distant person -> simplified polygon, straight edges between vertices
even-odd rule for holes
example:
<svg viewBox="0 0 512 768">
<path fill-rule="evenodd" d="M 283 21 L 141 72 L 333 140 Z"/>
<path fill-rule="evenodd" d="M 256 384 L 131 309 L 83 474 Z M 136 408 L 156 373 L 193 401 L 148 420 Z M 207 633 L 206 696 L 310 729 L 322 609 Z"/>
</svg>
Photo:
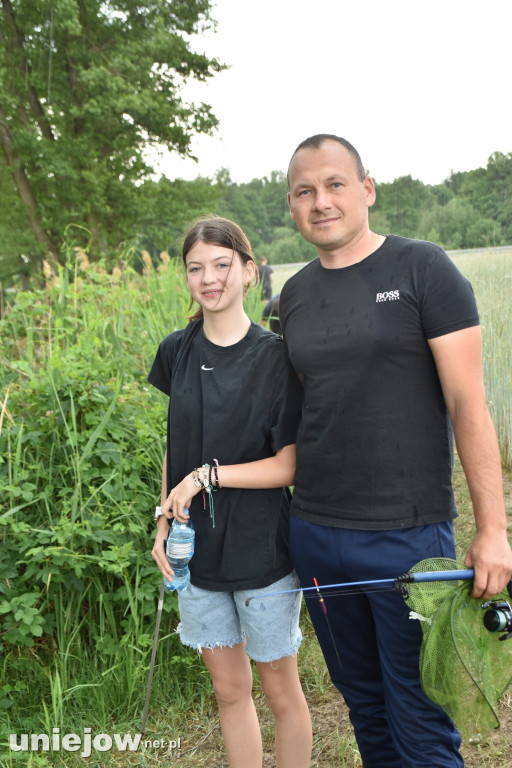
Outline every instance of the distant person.
<svg viewBox="0 0 512 768">
<path fill-rule="evenodd" d="M 253 676 L 250 657 L 255 663 L 267 701 L 275 721 L 276 765 L 282 768 L 308 768 L 312 743 L 311 721 L 297 671 L 297 653 L 302 639 L 299 624 L 301 590 L 288 553 L 289 501 L 295 466 L 295 444 L 302 403 L 302 387 L 288 361 L 283 340 L 249 319 L 242 303 L 250 284 L 257 282 L 257 269 L 249 242 L 241 229 L 230 220 L 214 217 L 196 221 L 185 237 L 182 254 L 190 296 L 200 307 L 186 328 L 171 333 L 161 342 L 147 380 L 169 397 L 167 444 L 162 473 L 161 507 L 156 509 L 157 529 L 152 555 L 165 578 L 172 582 L 173 574 L 164 552 L 171 519 L 187 522 L 189 513 L 196 531 L 194 554 L 190 563 L 191 584 L 178 594 L 181 643 L 199 650 L 210 674 L 219 708 L 221 726 L 230 768 L 262 768 L 262 739 L 252 695 Z M 279 599 L 247 600 L 279 590 L 293 590 Z"/>
<path fill-rule="evenodd" d="M 271 299 L 272 293 L 272 279 L 273 271 L 269 264 L 266 256 L 262 255 L 259 260 L 258 270 L 259 274 L 259 279 L 262 287 L 261 290 L 261 299 L 267 301 Z"/>
<path fill-rule="evenodd" d="M 311 587 L 315 577 L 320 585 L 396 577 L 425 558 L 455 558 L 453 520 L 457 515 L 452 487 L 453 437 L 466 475 L 474 510 L 477 533 L 465 557 L 465 566 L 475 570 L 472 595 L 482 601 L 501 592 L 512 576 L 512 553 L 508 542 L 499 450 L 484 391 L 479 320 L 473 289 L 442 249 L 434 244 L 370 231 L 368 212 L 375 200 L 375 189 L 354 146 L 340 137 L 323 134 L 304 140 L 293 153 L 288 172 L 290 214 L 304 238 L 315 245 L 319 256 L 286 282 L 280 294 L 280 319 L 290 358 L 304 385 L 303 415 L 297 442 L 297 461 L 290 527 L 290 551 L 303 587 Z M 364 768 L 461 768 L 459 732 L 444 711 L 425 696 L 420 683 L 419 658 L 422 636 L 420 621 L 410 621 L 407 604 L 398 593 L 364 591 L 330 596 L 324 593 L 329 625 L 318 600 L 308 600 L 308 608 L 333 681 L 346 700 Z"/>
<path fill-rule="evenodd" d="M 282 331 L 279 316 L 279 302 L 280 294 L 275 294 L 266 304 L 262 312 L 262 319 L 261 323 L 264 328 L 269 321 L 269 327 L 271 331 L 282 336 Z"/>
</svg>

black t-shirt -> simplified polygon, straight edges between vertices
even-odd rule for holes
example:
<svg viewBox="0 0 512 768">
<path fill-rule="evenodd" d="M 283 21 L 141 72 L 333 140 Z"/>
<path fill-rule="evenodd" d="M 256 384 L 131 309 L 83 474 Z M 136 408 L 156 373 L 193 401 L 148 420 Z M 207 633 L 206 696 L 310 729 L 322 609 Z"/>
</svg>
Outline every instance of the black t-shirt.
<svg viewBox="0 0 512 768">
<path fill-rule="evenodd" d="M 259 277 L 262 288 L 262 296 L 267 300 L 271 298 L 271 274 L 273 274 L 272 268 L 267 264 L 263 265 L 258 265 Z"/>
<path fill-rule="evenodd" d="M 284 344 L 281 338 L 252 323 L 246 336 L 236 344 L 226 347 L 217 346 L 205 338 L 201 319 L 165 338 L 160 345 L 148 378 L 150 383 L 170 396 L 167 432 L 167 487 L 168 491 L 196 467 L 215 458 L 223 465 L 249 462 L 273 456 L 280 448 L 295 443 L 302 402 L 302 388 L 287 358 Z M 192 584 L 206 589 L 224 591 L 259 588 L 270 584 L 292 571 L 287 549 L 289 514 L 289 491 L 280 488 L 259 490 L 223 488 L 213 493 L 215 527 L 210 518 L 207 498 L 205 511 L 201 492 L 194 497 L 190 512 L 196 531 L 195 552 L 190 564 Z"/>
<path fill-rule="evenodd" d="M 359 263 L 340 269 L 324 269 L 317 258 L 286 282 L 280 296 L 280 318 L 292 365 L 303 377 L 304 390 L 303 417 L 297 441 L 297 465 L 292 514 L 306 520 L 340 528 L 387 529 L 444 521 L 456 516 L 451 480 L 453 464 L 452 431 L 434 360 L 426 340 L 479 324 L 474 295 L 470 285 L 441 248 L 433 244 L 388 235 L 381 247 Z"/>
<path fill-rule="evenodd" d="M 266 304 L 262 313 L 262 321 L 266 321 L 269 320 L 269 327 L 271 331 L 282 336 L 282 331 L 279 319 L 279 294 L 275 294 Z"/>
</svg>

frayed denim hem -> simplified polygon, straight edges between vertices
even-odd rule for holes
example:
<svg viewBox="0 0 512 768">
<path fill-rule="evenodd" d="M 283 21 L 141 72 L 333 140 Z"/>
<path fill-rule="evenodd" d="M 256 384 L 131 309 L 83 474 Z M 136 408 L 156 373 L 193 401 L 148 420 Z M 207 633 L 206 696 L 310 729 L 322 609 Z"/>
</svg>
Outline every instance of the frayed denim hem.
<svg viewBox="0 0 512 768">
<path fill-rule="evenodd" d="M 298 653 L 302 640 L 302 634 L 300 630 L 295 643 L 288 651 L 277 656 L 274 654 L 270 654 L 260 657 L 250 653 L 246 650 L 248 656 L 254 661 L 258 663 L 271 663 L 276 662 L 283 658 L 286 658 L 294 656 Z"/>
<path fill-rule="evenodd" d="M 181 621 L 176 630 L 176 632 L 180 637 L 182 645 L 193 648 L 199 653 L 201 653 L 205 650 L 213 650 L 216 648 L 222 648 L 224 647 L 231 648 L 244 642 L 246 637 L 240 636 L 232 641 L 217 641 L 212 643 L 206 642 L 193 642 L 183 637 L 182 623 L 181 625 Z"/>
</svg>

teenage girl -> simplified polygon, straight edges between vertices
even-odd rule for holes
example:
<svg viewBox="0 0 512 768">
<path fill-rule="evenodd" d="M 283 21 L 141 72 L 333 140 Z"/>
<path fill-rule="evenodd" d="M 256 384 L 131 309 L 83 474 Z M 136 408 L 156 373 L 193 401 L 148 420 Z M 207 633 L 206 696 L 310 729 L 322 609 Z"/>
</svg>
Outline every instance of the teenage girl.
<svg viewBox="0 0 512 768">
<path fill-rule="evenodd" d="M 252 695 L 251 658 L 255 661 L 264 692 L 275 719 L 276 768 L 304 768 L 310 764 L 312 740 L 310 716 L 297 673 L 297 652 L 302 638 L 299 626 L 300 592 L 247 601 L 262 594 L 297 588 L 299 584 L 288 554 L 289 488 L 294 479 L 296 434 L 300 417 L 302 388 L 288 362 L 282 339 L 252 322 L 244 311 L 243 298 L 250 285 L 257 283 L 257 270 L 249 242 L 237 224 L 219 217 L 196 221 L 184 239 L 183 257 L 190 296 L 200 307 L 187 327 L 168 335 L 160 345 L 147 380 L 170 397 L 167 430 L 167 445 L 162 474 L 161 511 L 152 555 L 164 576 L 171 582 L 173 574 L 164 552 L 171 520 L 187 521 L 189 512 L 196 531 L 195 551 L 190 564 L 191 584 L 178 595 L 180 615 L 179 633 L 183 644 L 198 649 L 210 673 L 219 708 L 221 726 L 230 768 L 262 768 L 262 740 Z"/>
</svg>

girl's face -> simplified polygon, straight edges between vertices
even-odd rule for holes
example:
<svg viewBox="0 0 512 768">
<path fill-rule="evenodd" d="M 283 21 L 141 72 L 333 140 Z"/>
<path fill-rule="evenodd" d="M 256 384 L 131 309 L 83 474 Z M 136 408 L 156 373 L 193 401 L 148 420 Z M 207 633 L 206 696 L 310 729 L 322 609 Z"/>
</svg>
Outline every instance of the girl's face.
<svg viewBox="0 0 512 768">
<path fill-rule="evenodd" d="M 198 241 L 190 250 L 186 258 L 186 267 L 187 283 L 192 297 L 202 308 L 204 312 L 218 312 L 239 303 L 242 305 L 244 293 L 244 285 L 251 281 L 255 274 L 255 263 L 251 261 L 244 265 L 238 253 L 223 247 Z"/>
</svg>

